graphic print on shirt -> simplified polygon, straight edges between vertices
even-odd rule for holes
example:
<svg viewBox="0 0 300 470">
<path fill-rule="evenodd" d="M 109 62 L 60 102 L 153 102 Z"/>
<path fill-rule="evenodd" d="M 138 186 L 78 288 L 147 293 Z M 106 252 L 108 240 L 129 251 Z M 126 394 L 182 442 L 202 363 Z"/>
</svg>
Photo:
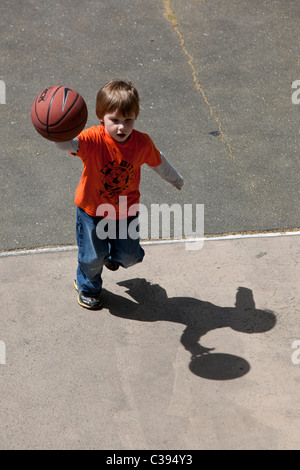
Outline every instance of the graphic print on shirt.
<svg viewBox="0 0 300 470">
<path fill-rule="evenodd" d="M 102 181 L 105 191 L 99 190 L 100 195 L 105 193 L 112 199 L 117 202 L 120 194 L 123 194 L 126 189 L 130 186 L 133 173 L 133 165 L 123 159 L 119 165 L 117 161 L 111 161 L 106 164 L 100 171 L 102 175 Z"/>
</svg>

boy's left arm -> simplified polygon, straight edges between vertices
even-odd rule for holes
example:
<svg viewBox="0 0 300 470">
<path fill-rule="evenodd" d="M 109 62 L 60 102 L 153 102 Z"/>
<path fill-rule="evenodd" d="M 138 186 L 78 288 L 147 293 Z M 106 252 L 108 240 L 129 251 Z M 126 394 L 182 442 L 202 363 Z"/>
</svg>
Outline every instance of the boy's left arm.
<svg viewBox="0 0 300 470">
<path fill-rule="evenodd" d="M 68 152 L 73 154 L 76 155 L 79 149 L 79 141 L 77 137 L 76 136 L 73 140 L 61 142 L 53 142 L 56 147 L 60 150 L 64 151 L 68 151 Z"/>
<path fill-rule="evenodd" d="M 162 153 L 160 152 L 161 159 L 162 161 L 160 165 L 155 167 L 151 166 L 150 167 L 157 173 L 166 181 L 170 183 L 178 189 L 180 190 L 183 186 L 184 182 L 182 177 L 170 163 Z"/>
</svg>

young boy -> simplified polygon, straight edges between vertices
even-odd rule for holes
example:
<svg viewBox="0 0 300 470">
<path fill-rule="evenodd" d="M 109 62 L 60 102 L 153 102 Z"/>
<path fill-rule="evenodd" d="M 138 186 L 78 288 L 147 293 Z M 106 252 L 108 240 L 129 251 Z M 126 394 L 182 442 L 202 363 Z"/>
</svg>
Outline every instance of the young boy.
<svg viewBox="0 0 300 470">
<path fill-rule="evenodd" d="M 97 94 L 96 105 L 96 114 L 100 121 L 100 126 L 94 126 L 83 131 L 72 141 L 54 144 L 61 150 L 66 150 L 82 159 L 83 163 L 83 173 L 75 197 L 77 207 L 76 236 L 78 247 L 78 266 L 75 287 L 78 292 L 78 303 L 83 307 L 90 309 L 101 309 L 102 270 L 104 264 L 108 269 L 115 270 L 121 266 L 126 268 L 142 261 L 144 256 L 144 252 L 137 237 L 131 237 L 128 228 L 132 222 L 137 225 L 138 213 L 140 170 L 141 165 L 145 163 L 154 169 L 160 176 L 178 189 L 183 186 L 183 179 L 156 147 L 149 136 L 133 129 L 140 110 L 138 92 L 130 81 L 116 80 L 105 84 Z M 104 216 L 115 221 L 114 237 L 109 234 L 100 223 Z M 124 237 L 124 222 L 126 233 Z"/>
</svg>

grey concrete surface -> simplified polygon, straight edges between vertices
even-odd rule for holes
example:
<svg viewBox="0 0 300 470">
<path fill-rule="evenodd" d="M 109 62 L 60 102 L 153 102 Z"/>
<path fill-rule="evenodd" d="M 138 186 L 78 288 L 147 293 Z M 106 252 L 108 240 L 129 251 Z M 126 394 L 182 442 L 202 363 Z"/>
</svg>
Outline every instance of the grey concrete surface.
<svg viewBox="0 0 300 470">
<path fill-rule="evenodd" d="M 6 362 L 0 365 L 0 449 L 98 449 L 113 450 L 264 449 L 300 449 L 299 425 L 300 414 L 299 395 L 300 345 L 299 310 L 299 236 L 287 236 L 217 241 L 206 241 L 201 250 L 187 251 L 184 243 L 145 246 L 146 256 L 142 264 L 115 272 L 104 271 L 103 310 L 92 312 L 78 306 L 73 283 L 77 251 L 0 257 L 1 295 L 1 319 L 0 340 L 5 343 Z"/>
<path fill-rule="evenodd" d="M 59 2 L 2 0 L 0 6 L 1 40 L 0 79 L 6 83 L 6 104 L 0 104 L 1 154 L 1 250 L 75 243 L 73 197 L 81 174 L 81 162 L 57 151 L 34 131 L 30 118 L 31 105 L 37 93 L 49 85 L 65 84 L 78 90 L 87 102 L 89 113 L 88 126 L 97 123 L 94 110 L 97 91 L 106 82 L 115 77 L 123 77 L 133 80 L 141 95 L 142 108 L 137 128 L 150 134 L 154 141 L 185 178 L 185 187 L 179 194 L 148 169 L 144 168 L 141 188 L 142 202 L 149 207 L 151 203 L 199 203 L 205 205 L 205 234 L 248 231 L 283 230 L 299 227 L 299 157 L 298 153 L 299 135 L 298 117 L 299 105 L 292 104 L 292 82 L 299 79 L 299 7 L 293 0 L 267 2 L 239 0 L 180 1 L 152 0 L 150 5 L 147 0 L 101 1 L 64 0 Z"/>
<path fill-rule="evenodd" d="M 300 449 L 299 366 L 299 235 L 207 241 L 201 250 L 186 250 L 184 243 L 145 246 L 146 257 L 143 263 L 130 269 L 104 273 L 104 308 L 98 312 L 85 311 L 77 303 L 73 285 L 77 250 L 21 255 L 14 250 L 75 244 L 74 195 L 81 173 L 81 161 L 59 153 L 35 132 L 30 121 L 31 103 L 40 90 L 52 84 L 65 84 L 78 90 L 87 102 L 89 113 L 88 126 L 97 123 L 94 111 L 95 96 L 101 85 L 115 77 L 132 79 L 140 92 L 142 107 L 136 128 L 150 134 L 154 141 L 184 177 L 186 186 L 180 192 L 169 186 L 148 168 L 143 168 L 141 186 L 142 204 L 205 204 L 205 234 L 299 230 L 299 105 L 292 103 L 292 83 L 300 78 L 299 7 L 293 0 L 254 1 L 238 0 L 151 0 L 87 0 L 35 1 L 2 0 L 0 4 L 0 80 L 6 84 L 6 104 L 0 103 L 0 165 L 1 176 L 0 263 L 1 300 L 0 325 L 0 449 L 162 449 Z"/>
</svg>

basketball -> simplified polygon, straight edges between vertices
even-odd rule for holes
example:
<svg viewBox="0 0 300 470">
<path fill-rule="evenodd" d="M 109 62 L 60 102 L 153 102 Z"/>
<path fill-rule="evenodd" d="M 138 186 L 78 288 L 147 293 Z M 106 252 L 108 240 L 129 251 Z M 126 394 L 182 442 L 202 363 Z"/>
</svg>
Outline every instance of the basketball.
<svg viewBox="0 0 300 470">
<path fill-rule="evenodd" d="M 31 118 L 33 125 L 38 133 L 43 137 L 54 142 L 62 142 L 71 140 L 77 136 L 84 128 L 87 121 L 88 113 L 86 104 L 81 95 L 71 88 L 64 86 L 51 86 L 39 93 L 33 102 L 31 110 Z"/>
</svg>

